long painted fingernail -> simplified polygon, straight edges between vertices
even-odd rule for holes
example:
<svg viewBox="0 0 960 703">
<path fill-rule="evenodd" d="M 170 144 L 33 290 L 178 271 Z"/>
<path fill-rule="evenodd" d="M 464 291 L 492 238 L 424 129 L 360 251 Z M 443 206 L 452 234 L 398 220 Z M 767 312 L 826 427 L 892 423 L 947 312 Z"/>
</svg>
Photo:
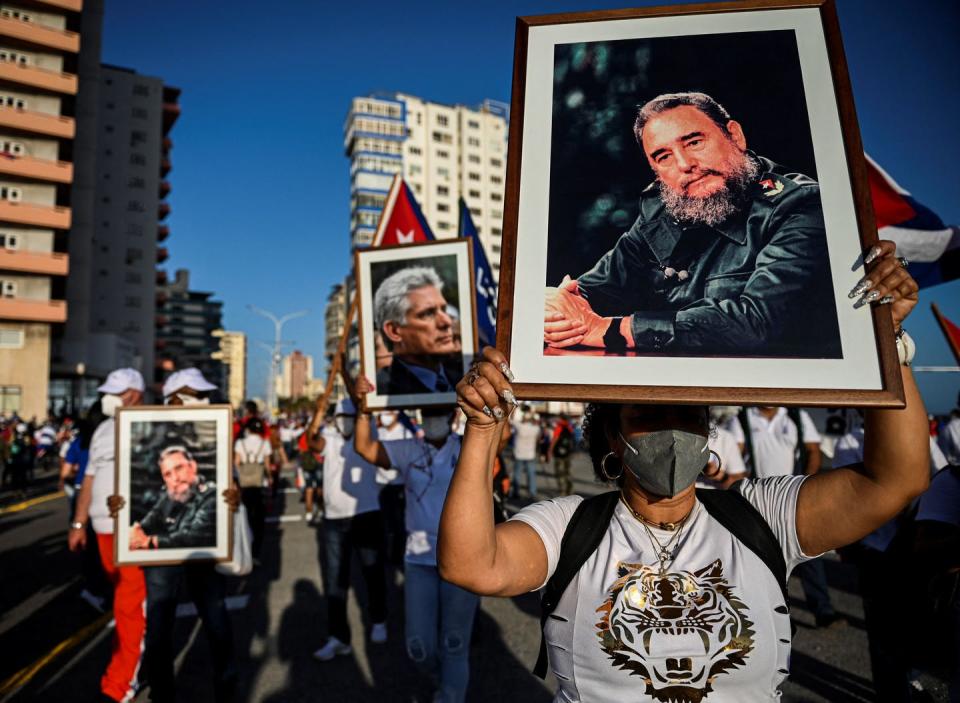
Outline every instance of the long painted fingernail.
<svg viewBox="0 0 960 703">
<path fill-rule="evenodd" d="M 864 258 L 864 264 L 870 264 L 879 257 L 882 251 L 880 245 L 874 245 L 866 254 Z"/>
<path fill-rule="evenodd" d="M 885 295 L 878 301 L 878 305 L 884 305 L 892 303 L 894 300 L 894 296 L 890 295 Z"/>
<path fill-rule="evenodd" d="M 514 394 L 508 389 L 506 389 L 501 392 L 501 395 L 507 403 L 515 406 L 519 404 Z"/>
<path fill-rule="evenodd" d="M 862 296 L 867 291 L 874 285 L 873 281 L 866 277 L 863 277 L 858 283 L 850 292 L 847 296 L 851 299 Z"/>
<path fill-rule="evenodd" d="M 483 413 L 489 417 L 493 417 L 493 413 L 489 407 L 485 405 L 482 409 Z"/>
<path fill-rule="evenodd" d="M 514 382 L 515 378 L 512 372 L 508 366 L 505 362 L 500 362 L 499 368 L 503 374 L 510 382 Z"/>
<path fill-rule="evenodd" d="M 504 417 L 504 413 L 502 409 L 498 406 L 493 408 L 493 413 L 496 419 L 501 421 Z"/>
<path fill-rule="evenodd" d="M 879 299 L 880 295 L 878 291 L 874 290 L 869 292 L 860 299 L 857 304 L 857 307 L 861 307 L 868 304 L 872 303 Z"/>
</svg>

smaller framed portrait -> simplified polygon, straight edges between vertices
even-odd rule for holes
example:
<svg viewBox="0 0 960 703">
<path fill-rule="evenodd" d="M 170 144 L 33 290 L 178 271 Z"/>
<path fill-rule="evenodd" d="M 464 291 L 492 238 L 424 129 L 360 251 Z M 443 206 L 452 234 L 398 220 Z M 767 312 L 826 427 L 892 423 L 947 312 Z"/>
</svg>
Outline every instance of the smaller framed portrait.
<svg viewBox="0 0 960 703">
<path fill-rule="evenodd" d="M 361 372 L 374 383 L 375 390 L 366 397 L 367 408 L 374 409 L 451 405 L 456 402 L 455 387 L 474 358 L 477 346 L 476 320 L 471 243 L 467 238 L 357 251 L 354 257 L 359 299 L 359 326 L 361 353 Z"/>
<path fill-rule="evenodd" d="M 225 561 L 231 554 L 232 514 L 221 493 L 232 484 L 232 408 L 227 405 L 194 407 L 170 406 L 145 406 L 122 408 L 117 411 L 116 457 L 117 465 L 115 492 L 126 500 L 115 521 L 114 560 L 117 565 L 173 564 L 196 560 Z"/>
</svg>

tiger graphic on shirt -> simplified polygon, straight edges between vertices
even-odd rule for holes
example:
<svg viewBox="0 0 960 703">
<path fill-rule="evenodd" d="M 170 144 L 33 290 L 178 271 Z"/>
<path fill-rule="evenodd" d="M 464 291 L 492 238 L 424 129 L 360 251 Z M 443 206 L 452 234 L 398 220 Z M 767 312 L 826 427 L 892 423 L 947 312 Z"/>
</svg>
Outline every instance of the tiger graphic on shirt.
<svg viewBox="0 0 960 703">
<path fill-rule="evenodd" d="M 663 703 L 699 703 L 708 697 L 717 676 L 744 665 L 754 646 L 755 633 L 745 604 L 736 596 L 724 577 L 722 562 L 718 559 L 704 568 L 694 571 L 671 571 L 661 574 L 658 569 L 644 564 L 617 563 L 617 578 L 604 602 L 596 611 L 603 615 L 596 626 L 600 645 L 616 667 L 643 678 L 646 683 L 646 694 Z"/>
</svg>

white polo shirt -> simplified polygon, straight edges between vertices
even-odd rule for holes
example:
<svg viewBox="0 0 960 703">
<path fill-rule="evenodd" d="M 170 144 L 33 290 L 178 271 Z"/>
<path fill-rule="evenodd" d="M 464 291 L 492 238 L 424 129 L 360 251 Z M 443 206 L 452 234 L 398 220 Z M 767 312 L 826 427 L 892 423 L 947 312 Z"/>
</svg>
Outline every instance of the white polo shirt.
<svg viewBox="0 0 960 703">
<path fill-rule="evenodd" d="M 381 486 L 377 481 L 378 469 L 357 454 L 352 436 L 348 439 L 344 438 L 334 426 L 323 428 L 322 435 L 325 441 L 324 454 L 323 482 L 324 515 L 325 519 L 337 519 L 350 518 L 363 513 L 379 510 L 379 494 Z"/>
<path fill-rule="evenodd" d="M 85 477 L 92 477 L 92 495 L 89 514 L 94 531 L 100 534 L 114 534 L 114 520 L 110 515 L 107 505 L 107 498 L 114 494 L 116 469 L 115 460 L 115 419 L 111 417 L 106 419 L 97 426 L 91 439 L 88 462 Z"/>
<path fill-rule="evenodd" d="M 796 450 L 798 441 L 798 431 L 786 408 L 779 408 L 773 418 L 769 420 L 756 408 L 750 407 L 747 411 L 747 416 L 750 426 L 755 478 L 792 475 L 794 471 Z M 807 412 L 800 410 L 800 416 L 803 427 L 803 442 L 819 444 L 822 439 Z"/>
</svg>

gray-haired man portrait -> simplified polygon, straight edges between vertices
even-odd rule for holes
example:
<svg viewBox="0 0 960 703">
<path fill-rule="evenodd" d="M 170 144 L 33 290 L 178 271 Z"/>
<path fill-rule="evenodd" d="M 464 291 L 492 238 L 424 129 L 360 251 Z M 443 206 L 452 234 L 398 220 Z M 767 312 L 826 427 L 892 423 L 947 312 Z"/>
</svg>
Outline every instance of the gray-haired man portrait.
<svg viewBox="0 0 960 703">
<path fill-rule="evenodd" d="M 384 343 L 392 354 L 392 361 L 389 367 L 382 368 L 377 375 L 377 393 L 390 395 L 443 392 L 451 392 L 456 382 L 463 374 L 462 361 L 455 339 L 454 322 L 447 310 L 447 302 L 442 292 L 444 283 L 434 268 L 425 266 L 413 266 L 393 273 L 380 284 L 374 295 L 374 314 L 376 329 L 382 334 Z"/>
</svg>

